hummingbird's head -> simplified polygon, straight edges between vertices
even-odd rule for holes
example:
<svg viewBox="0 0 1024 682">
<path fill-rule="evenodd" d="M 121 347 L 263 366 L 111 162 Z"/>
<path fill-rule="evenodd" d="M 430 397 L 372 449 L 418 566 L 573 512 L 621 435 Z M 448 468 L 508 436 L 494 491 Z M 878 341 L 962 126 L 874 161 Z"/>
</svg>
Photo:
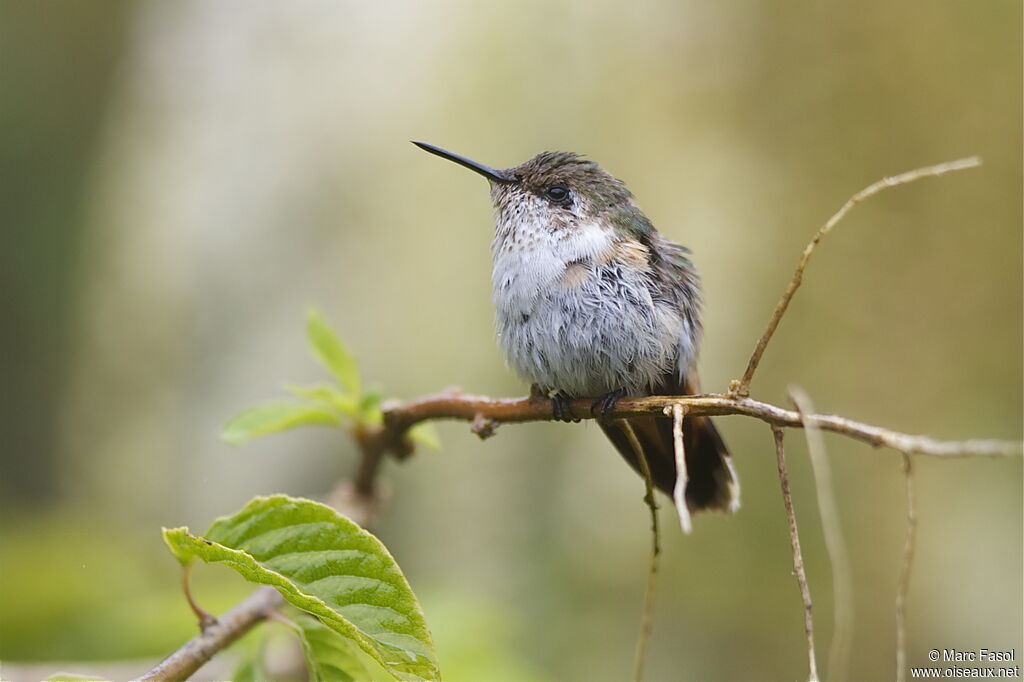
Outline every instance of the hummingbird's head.
<svg viewBox="0 0 1024 682">
<path fill-rule="evenodd" d="M 491 185 L 491 197 L 497 213 L 499 227 L 506 225 L 513 229 L 524 223 L 544 226 L 553 231 L 570 230 L 577 226 L 599 220 L 603 214 L 616 207 L 630 204 L 632 195 L 622 182 L 605 171 L 597 164 L 573 153 L 563 152 L 544 152 L 513 168 L 498 170 L 427 143 L 413 142 L 424 150 L 457 163 L 486 177 Z"/>
</svg>

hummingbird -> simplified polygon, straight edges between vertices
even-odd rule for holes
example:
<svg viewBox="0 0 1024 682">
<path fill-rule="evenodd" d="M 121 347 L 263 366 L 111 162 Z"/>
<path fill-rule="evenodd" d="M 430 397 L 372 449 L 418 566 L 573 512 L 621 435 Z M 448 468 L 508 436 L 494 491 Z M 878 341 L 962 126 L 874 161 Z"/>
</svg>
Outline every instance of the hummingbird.
<svg viewBox="0 0 1024 682">
<path fill-rule="evenodd" d="M 632 468 L 643 475 L 642 455 L 656 487 L 671 497 L 677 476 L 671 418 L 661 417 L 610 418 L 617 400 L 626 396 L 699 394 L 696 360 L 701 336 L 702 288 L 688 249 L 663 237 L 637 206 L 625 184 L 592 161 L 572 152 L 544 152 L 510 169 L 496 169 L 428 143 L 414 142 L 417 147 L 479 173 L 488 180 L 495 216 L 492 282 L 498 340 L 509 366 L 531 385 L 531 395 L 550 398 L 553 418 L 562 421 L 579 421 L 570 408 L 571 399 L 593 399 L 591 410 L 605 434 Z M 686 416 L 682 425 L 688 478 L 684 497 L 689 512 L 711 509 L 734 511 L 740 506 L 738 480 L 722 438 L 709 416 Z M 639 454 L 628 432 L 631 428 L 639 445 Z"/>
</svg>

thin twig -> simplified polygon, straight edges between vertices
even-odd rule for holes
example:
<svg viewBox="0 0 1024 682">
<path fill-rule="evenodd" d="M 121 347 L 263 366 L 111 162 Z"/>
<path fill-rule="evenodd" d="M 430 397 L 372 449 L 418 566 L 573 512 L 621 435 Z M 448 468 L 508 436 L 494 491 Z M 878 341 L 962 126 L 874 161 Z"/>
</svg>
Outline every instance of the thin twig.
<svg viewBox="0 0 1024 682">
<path fill-rule="evenodd" d="M 772 430 L 774 437 L 778 471 L 790 536 L 794 570 L 801 596 L 804 609 L 804 619 L 807 642 L 807 647 L 809 671 L 808 682 L 818 682 L 819 678 L 817 670 L 813 629 L 812 602 L 804 568 L 795 514 L 793 506 L 785 460 L 783 441 L 783 429 L 773 425 Z"/>
<path fill-rule="evenodd" d="M 654 601 L 660 549 L 660 531 L 657 511 L 658 507 L 654 494 L 652 474 L 642 448 L 632 428 L 628 422 L 622 420 L 621 425 L 635 453 L 644 478 L 645 488 L 644 500 L 650 511 L 651 520 L 652 544 L 645 594 L 641 626 L 636 645 L 633 678 L 633 682 L 642 682 L 646 656 L 653 625 Z"/>
<path fill-rule="evenodd" d="M 266 619 L 272 612 L 283 604 L 283 598 L 273 587 L 261 587 L 231 610 L 220 617 L 202 632 L 146 673 L 136 680 L 143 681 L 171 681 L 186 680 L 217 653 L 227 647 L 256 624 Z"/>
<path fill-rule="evenodd" d="M 685 453 L 683 437 L 683 422 L 686 412 L 685 407 L 676 402 L 669 408 L 665 408 L 665 413 L 673 417 L 673 431 L 674 455 L 677 472 L 676 482 L 673 491 L 673 498 L 682 530 L 687 534 L 691 533 L 692 529 L 691 517 L 685 497 L 685 491 L 688 481 L 688 473 L 685 458 Z"/>
<path fill-rule="evenodd" d="M 834 432 L 874 446 L 886 446 L 898 451 L 940 457 L 964 457 L 973 456 L 996 457 L 1020 456 L 1024 448 L 1020 441 L 986 440 L 942 441 L 927 436 L 907 434 L 833 415 L 805 415 L 747 397 L 739 397 L 727 394 L 710 394 L 697 396 L 651 396 L 639 398 L 622 398 L 606 416 L 617 418 L 645 416 L 663 416 L 665 408 L 679 403 L 690 416 L 740 415 L 757 418 L 773 426 L 802 428 L 807 423 L 812 423 L 822 430 Z M 391 402 L 384 408 L 384 425 L 375 436 L 387 442 L 400 442 L 405 431 L 419 422 L 440 419 L 472 421 L 480 415 L 497 423 L 517 423 L 552 420 L 550 401 L 531 398 L 493 398 L 457 393 L 442 393 L 424 397 L 404 403 Z M 571 410 L 582 419 L 590 419 L 591 399 L 571 400 Z"/>
<path fill-rule="evenodd" d="M 904 452 L 902 468 L 905 480 L 906 522 L 906 531 L 903 555 L 896 597 L 896 682 L 905 682 L 906 676 L 906 604 L 915 550 L 917 520 L 916 513 L 912 461 L 910 456 Z"/>
<path fill-rule="evenodd" d="M 757 343 L 742 378 L 730 385 L 730 392 L 738 396 L 749 396 L 749 386 L 766 348 L 781 320 L 794 294 L 801 284 L 803 273 L 817 245 L 856 204 L 888 188 L 910 183 L 923 178 L 940 176 L 949 172 L 973 168 L 981 165 L 981 159 L 975 156 L 920 168 L 897 175 L 881 179 L 853 195 L 818 231 L 803 251 L 798 265 L 786 290 L 777 304 L 765 329 Z"/>
<path fill-rule="evenodd" d="M 854 602 L 850 562 L 833 491 L 831 469 L 820 429 L 812 422 L 805 425 L 805 434 L 816 487 L 816 494 L 826 547 L 832 569 L 834 609 L 834 627 L 830 646 L 826 679 L 832 682 L 843 682 L 846 678 L 853 634 Z M 813 405 L 808 394 L 795 385 L 788 391 L 800 414 L 813 413 Z"/>
</svg>

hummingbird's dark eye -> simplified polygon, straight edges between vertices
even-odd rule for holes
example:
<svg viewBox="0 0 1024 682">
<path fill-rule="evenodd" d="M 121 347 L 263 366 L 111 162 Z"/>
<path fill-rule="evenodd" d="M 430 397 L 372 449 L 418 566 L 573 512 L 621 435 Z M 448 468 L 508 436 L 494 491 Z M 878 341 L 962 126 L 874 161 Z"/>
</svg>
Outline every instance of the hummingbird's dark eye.
<svg viewBox="0 0 1024 682">
<path fill-rule="evenodd" d="M 545 194 L 548 199 L 556 203 L 561 203 L 566 202 L 569 197 L 569 190 L 566 186 L 557 184 L 549 186 L 545 190 Z"/>
</svg>

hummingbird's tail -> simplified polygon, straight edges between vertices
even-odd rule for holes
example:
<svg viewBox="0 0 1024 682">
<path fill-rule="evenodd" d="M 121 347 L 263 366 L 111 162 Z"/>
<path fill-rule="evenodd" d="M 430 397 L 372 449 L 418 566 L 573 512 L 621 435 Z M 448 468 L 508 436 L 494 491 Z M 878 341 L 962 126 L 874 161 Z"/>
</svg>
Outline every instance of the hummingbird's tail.
<svg viewBox="0 0 1024 682">
<path fill-rule="evenodd" d="M 694 416 L 683 419 L 683 439 L 688 480 L 685 491 L 686 506 L 692 512 L 708 509 L 734 512 L 739 506 L 739 485 L 728 451 L 717 429 L 709 417 Z M 671 497 L 677 478 L 671 418 L 644 417 L 601 421 L 601 427 L 620 453 L 637 472 L 642 474 L 637 455 L 626 430 L 631 428 L 650 469 L 654 485 Z M 683 394 L 691 394 L 689 385 L 683 385 Z M 674 395 L 678 391 L 665 392 Z"/>
</svg>

